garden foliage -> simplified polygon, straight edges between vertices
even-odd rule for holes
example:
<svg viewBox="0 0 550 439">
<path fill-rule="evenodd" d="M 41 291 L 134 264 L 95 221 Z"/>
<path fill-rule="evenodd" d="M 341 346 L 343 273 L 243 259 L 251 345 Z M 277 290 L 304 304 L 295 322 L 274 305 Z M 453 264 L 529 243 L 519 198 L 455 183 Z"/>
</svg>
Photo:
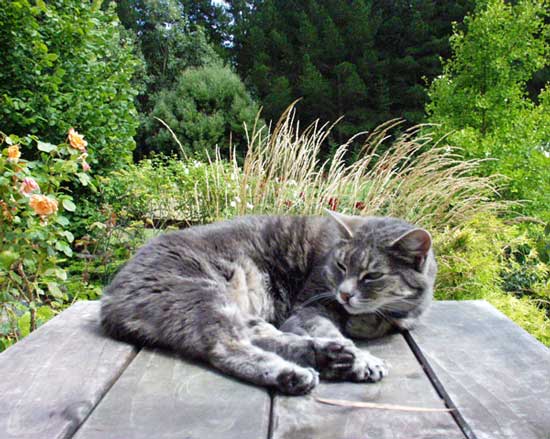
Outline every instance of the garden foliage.
<svg viewBox="0 0 550 439">
<path fill-rule="evenodd" d="M 431 101 L 427 108 L 431 121 L 441 123 L 441 132 L 454 131 L 447 141 L 463 148 L 466 157 L 488 158 L 478 171 L 487 174 L 500 173 L 510 178 L 503 194 L 507 199 L 526 200 L 520 210 L 523 214 L 536 215 L 550 221 L 550 95 L 550 84 L 544 89 L 538 90 L 533 101 L 528 95 L 528 81 L 540 70 L 550 65 L 550 26 L 545 22 L 550 16 L 547 2 L 535 0 L 522 0 L 514 4 L 497 0 L 480 3 L 474 14 L 465 18 L 465 31 L 456 31 L 451 39 L 453 57 L 444 64 L 444 73 L 432 83 L 429 94 Z"/>
<path fill-rule="evenodd" d="M 27 334 L 41 323 L 53 316 L 54 312 L 77 298 L 79 289 L 70 292 L 63 286 L 68 277 L 62 263 L 73 257 L 72 245 L 74 237 L 70 230 L 70 222 L 67 214 L 75 211 L 76 207 L 71 196 L 66 189 L 68 183 L 77 179 L 84 185 L 88 184 L 90 168 L 86 161 L 86 140 L 72 129 L 66 142 L 58 145 L 43 142 L 34 136 L 19 137 L 2 135 L 0 162 L 0 350 Z"/>
<path fill-rule="evenodd" d="M 199 68 L 191 68 L 182 72 L 173 87 L 161 90 L 153 99 L 153 108 L 144 126 L 145 142 L 156 151 L 168 154 L 180 152 L 184 155 L 204 157 L 205 150 L 213 153 L 218 145 L 228 152 L 230 141 L 242 157 L 246 152 L 246 125 L 252 128 L 256 119 L 258 108 L 238 76 L 228 67 L 220 65 L 210 65 Z M 183 151 L 178 151 L 172 133 L 156 119 L 161 118 L 173 131 L 183 146 Z"/>
<path fill-rule="evenodd" d="M 474 14 L 456 27 L 449 45 L 450 19 L 460 20 L 473 2 L 384 1 L 337 2 L 309 0 L 290 8 L 278 0 L 236 1 L 220 6 L 207 1 L 167 0 L 125 0 L 118 3 L 14 0 L 0 3 L 2 67 L 0 71 L 0 115 L 2 126 L 0 164 L 0 350 L 15 342 L 78 298 L 96 299 L 116 271 L 147 239 L 166 230 L 250 214 L 323 214 L 326 208 L 352 214 L 400 216 L 432 231 L 440 269 L 436 295 L 444 299 L 486 299 L 544 342 L 550 345 L 550 227 L 543 222 L 549 220 L 550 88 L 535 89 L 547 73 L 549 54 L 548 4 L 538 0 L 479 0 Z M 219 54 L 234 54 L 233 64 L 265 107 L 262 117 L 275 118 L 299 96 L 301 125 L 292 109 L 285 111 L 279 122 L 267 128 L 258 117 L 258 106 L 233 69 L 224 64 Z M 420 121 L 425 98 L 429 94 L 428 116 L 441 127 L 415 127 L 390 119 L 367 136 L 360 131 L 397 115 Z M 421 86 L 441 72 L 437 56 L 451 53 L 453 58 L 443 62 L 443 72 L 426 91 Z M 137 125 L 138 139 L 137 163 L 130 163 Z M 346 118 L 335 125 L 318 121 L 335 120 L 344 113 Z"/>
<path fill-rule="evenodd" d="M 85 2 L 70 0 L 39 1 L 16 0 L 0 2 L 0 52 L 2 56 L 2 67 L 0 71 L 0 113 L 3 131 L 22 136 L 28 134 L 37 135 L 45 141 L 54 143 L 65 135 L 70 127 L 76 126 L 90 138 L 94 138 L 94 153 L 89 160 L 100 173 L 127 163 L 135 146 L 133 138 L 137 127 L 137 114 L 133 102 L 137 92 L 132 82 L 134 74 L 140 67 L 139 59 L 134 55 L 133 40 L 122 37 L 120 23 L 112 6 L 104 10 L 100 10 L 101 1 Z"/>
<path fill-rule="evenodd" d="M 550 262 L 547 245 L 550 239 L 550 231 L 541 226 L 534 226 L 527 228 L 510 224 L 492 215 L 480 215 L 471 218 L 456 229 L 445 229 L 435 235 L 439 269 L 436 287 L 436 298 L 448 300 L 468 300 L 482 299 L 487 300 L 510 317 L 545 344 L 550 345 Z"/>
</svg>

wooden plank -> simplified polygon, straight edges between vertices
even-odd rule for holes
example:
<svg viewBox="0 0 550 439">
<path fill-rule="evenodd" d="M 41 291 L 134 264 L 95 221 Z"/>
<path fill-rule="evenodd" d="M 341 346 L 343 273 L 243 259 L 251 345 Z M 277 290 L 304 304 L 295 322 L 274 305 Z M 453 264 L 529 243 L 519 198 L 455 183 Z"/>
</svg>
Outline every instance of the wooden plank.
<svg viewBox="0 0 550 439">
<path fill-rule="evenodd" d="M 112 437 L 128 439 L 133 438 L 224 439 L 256 439 L 267 438 L 270 408 L 270 397 L 265 389 L 246 384 L 222 375 L 210 368 L 178 358 L 175 354 L 156 350 L 142 350 L 74 437 L 84 439 Z"/>
<path fill-rule="evenodd" d="M 438 408 L 445 408 L 444 404 L 435 391 L 404 339 L 401 335 L 394 335 L 377 341 L 368 343 L 368 351 L 390 362 L 391 368 L 389 376 L 378 383 L 334 383 L 322 382 L 314 391 L 312 395 L 305 397 L 292 397 L 276 396 L 274 400 L 273 419 L 273 439 L 349 439 L 370 438 L 385 439 L 410 438 L 423 439 L 434 438 L 461 439 L 465 438 L 449 413 L 434 412 L 428 413 L 394 411 L 377 409 L 363 409 L 325 405 L 315 401 L 314 397 L 423 407 Z M 358 346 L 365 348 L 367 344 L 360 342 Z"/>
<path fill-rule="evenodd" d="M 99 302 L 78 302 L 24 339 L 0 354 L 0 435 L 1 439 L 20 438 L 65 438 L 71 436 L 135 355 L 135 351 L 131 346 L 105 338 L 101 333 L 98 323 Z"/>
<path fill-rule="evenodd" d="M 550 351 L 485 301 L 466 301 L 462 302 L 436 302 L 422 324 L 410 333 L 416 343 L 459 411 L 478 439 L 500 438 L 507 439 L 550 439 Z"/>
</svg>

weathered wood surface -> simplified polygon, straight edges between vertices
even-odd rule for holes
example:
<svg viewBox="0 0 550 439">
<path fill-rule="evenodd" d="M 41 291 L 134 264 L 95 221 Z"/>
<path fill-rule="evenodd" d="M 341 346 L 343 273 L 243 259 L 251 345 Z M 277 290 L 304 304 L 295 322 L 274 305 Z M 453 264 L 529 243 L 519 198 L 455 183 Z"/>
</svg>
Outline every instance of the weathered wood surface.
<svg viewBox="0 0 550 439">
<path fill-rule="evenodd" d="M 406 336 L 411 345 L 400 334 L 361 346 L 392 363 L 390 375 L 377 384 L 323 383 L 308 397 L 287 397 L 276 395 L 271 402 L 267 391 L 221 375 L 209 367 L 187 361 L 164 351 L 142 350 L 139 354 L 129 345 L 111 340 L 101 333 L 98 323 L 99 302 L 79 302 L 22 341 L 0 355 L 0 439 L 62 438 L 75 436 L 79 439 L 102 438 L 178 438 L 329 439 L 404 438 L 550 439 L 550 351 L 486 302 L 436 302 L 424 322 Z M 436 408 L 446 407 L 427 375 L 459 409 L 458 426 L 450 413 L 425 413 L 329 406 L 316 401 L 314 397 Z M 426 361 L 420 365 L 410 346 Z"/>
<path fill-rule="evenodd" d="M 445 408 L 443 401 L 439 398 L 412 352 L 401 335 L 395 335 L 379 341 L 367 343 L 358 343 L 361 348 L 367 348 L 373 354 L 383 358 L 391 364 L 390 375 L 378 383 L 331 383 L 323 382 L 307 397 L 293 397 L 275 396 L 273 414 L 273 439 L 319 439 L 408 438 L 423 439 L 434 438 L 463 439 L 463 435 L 449 413 L 435 412 L 424 413 L 395 411 L 375 409 L 362 409 L 324 405 L 314 399 L 315 397 L 402 405 L 435 408 Z"/>
<path fill-rule="evenodd" d="M 258 439 L 267 438 L 270 412 L 270 396 L 265 389 L 246 384 L 220 374 L 209 367 L 186 361 L 170 353 L 156 350 L 142 350 L 74 437 L 78 439 L 107 438 L 142 439 L 207 439 Z"/>
<path fill-rule="evenodd" d="M 135 351 L 131 346 L 108 339 L 100 333 L 97 321 L 99 306 L 97 302 L 79 302 L 0 355 L 0 439 L 65 438 L 71 436 L 135 355 Z"/>
<path fill-rule="evenodd" d="M 464 302 L 436 302 L 422 324 L 410 333 L 424 355 L 447 392 L 478 439 L 550 439 L 550 351 L 485 301 L 468 301 Z"/>
</svg>

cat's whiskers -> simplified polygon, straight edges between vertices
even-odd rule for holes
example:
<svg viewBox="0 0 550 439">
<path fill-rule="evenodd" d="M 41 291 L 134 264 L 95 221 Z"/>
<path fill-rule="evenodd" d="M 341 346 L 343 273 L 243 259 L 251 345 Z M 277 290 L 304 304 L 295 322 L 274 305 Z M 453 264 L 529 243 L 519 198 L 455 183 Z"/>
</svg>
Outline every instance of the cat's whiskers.
<svg viewBox="0 0 550 439">
<path fill-rule="evenodd" d="M 390 322 L 391 324 L 391 320 L 380 310 L 375 310 L 374 313 L 378 316 L 384 320 Z"/>
<path fill-rule="evenodd" d="M 382 311 L 396 312 L 400 312 L 405 311 L 409 309 L 413 309 L 410 307 L 414 307 L 414 303 L 406 303 L 404 302 L 400 304 L 398 303 L 388 303 L 381 306 L 380 309 Z M 403 306 L 401 305 L 408 305 L 407 307 Z"/>
<path fill-rule="evenodd" d="M 321 293 L 313 296 L 309 298 L 299 306 L 303 307 L 307 306 L 310 304 L 316 301 L 330 299 L 335 300 L 336 298 L 335 294 L 332 292 L 324 292 L 326 293 Z"/>
</svg>

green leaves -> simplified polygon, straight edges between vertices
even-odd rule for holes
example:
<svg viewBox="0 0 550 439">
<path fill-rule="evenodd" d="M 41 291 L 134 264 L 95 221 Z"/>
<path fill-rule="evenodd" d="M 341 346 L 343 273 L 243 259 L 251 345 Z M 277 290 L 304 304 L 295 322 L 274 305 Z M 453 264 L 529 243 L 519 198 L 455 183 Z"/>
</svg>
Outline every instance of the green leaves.
<svg viewBox="0 0 550 439">
<path fill-rule="evenodd" d="M 94 142 L 90 146 L 90 155 L 96 163 L 94 169 L 101 172 L 128 162 L 135 145 L 133 139 L 138 124 L 133 100 L 137 92 L 133 82 L 133 74 L 142 67 L 132 42 L 120 34 L 121 27 L 112 25 L 118 22 L 113 5 L 104 9 L 98 7 L 99 2 L 81 2 L 74 0 L 60 0 L 55 2 L 38 2 L 35 7 L 28 1 L 0 2 L 0 22 L 3 28 L 11 30 L 0 35 L 0 51 L 3 55 L 3 65 L 0 71 L 0 115 L 4 131 L 22 135 L 29 132 L 38 133 L 43 140 L 38 145 L 38 151 L 49 153 L 56 150 L 53 143 L 65 137 L 69 127 L 75 127 Z M 82 184 L 89 184 L 84 176 Z"/>
<path fill-rule="evenodd" d="M 204 156 L 206 151 L 212 154 L 216 144 L 223 148 L 227 144 L 230 138 L 239 153 L 243 156 L 246 148 L 244 123 L 249 127 L 253 126 L 259 108 L 252 99 L 239 77 L 227 67 L 213 65 L 184 71 L 173 89 L 163 90 L 153 98 L 154 108 L 145 124 L 146 140 L 147 144 L 162 152 Z M 180 151 L 171 133 L 155 118 L 159 118 L 168 124 L 180 142 L 188 148 L 184 152 Z"/>
<path fill-rule="evenodd" d="M 68 199 L 64 199 L 62 202 L 63 208 L 68 211 L 70 212 L 74 212 L 76 210 L 76 206 L 72 201 Z"/>
<path fill-rule="evenodd" d="M 83 162 L 82 152 L 63 143 L 56 145 L 42 141 L 35 136 L 8 136 L 0 139 L 0 150 L 4 150 L 3 143 L 12 147 L 12 156 L 15 149 L 21 153 L 19 157 L 9 160 L 5 150 L 0 156 L 0 209 L 0 313 L 5 313 L 0 320 L 8 322 L 0 327 L 0 350 L 23 337 L 54 314 L 52 307 L 62 307 L 67 299 L 63 284 L 67 279 L 67 273 L 59 264 L 74 255 L 70 244 L 74 241 L 74 234 L 65 228 L 71 225 L 69 219 L 58 212 L 75 212 L 77 207 L 71 196 L 64 193 L 66 184 L 77 179 L 77 171 Z M 36 160 L 31 160 L 33 151 L 41 151 Z"/>
<path fill-rule="evenodd" d="M 38 150 L 48 153 L 52 152 L 57 150 L 57 146 L 46 142 L 38 141 L 37 142 L 37 146 Z"/>
<path fill-rule="evenodd" d="M 0 252 L 0 268 L 4 270 L 10 270 L 12 264 L 20 257 L 19 253 L 15 252 L 11 250 L 7 250 Z"/>
<path fill-rule="evenodd" d="M 465 18 L 466 30 L 456 31 L 451 40 L 453 57 L 444 64 L 444 75 L 432 82 L 429 93 L 431 101 L 427 108 L 431 121 L 442 124 L 441 131 L 445 133 L 455 131 L 448 139 L 449 143 L 463 148 L 466 158 L 488 158 L 481 169 L 486 174 L 502 174 L 509 178 L 502 195 L 509 199 L 522 200 L 522 205 L 515 208 L 525 215 L 536 215 L 550 221 L 550 172 L 550 104 L 548 89 L 539 91 L 536 103 L 527 96 L 528 83 L 540 69 L 550 65 L 550 25 L 546 19 L 550 16 L 547 4 L 534 0 L 522 0 L 516 3 L 505 2 L 501 0 L 492 0 L 480 3 L 475 13 Z"/>
<path fill-rule="evenodd" d="M 83 186 L 87 186 L 89 185 L 91 181 L 91 178 L 87 173 L 81 172 L 76 174 L 79 180 Z"/>
</svg>

